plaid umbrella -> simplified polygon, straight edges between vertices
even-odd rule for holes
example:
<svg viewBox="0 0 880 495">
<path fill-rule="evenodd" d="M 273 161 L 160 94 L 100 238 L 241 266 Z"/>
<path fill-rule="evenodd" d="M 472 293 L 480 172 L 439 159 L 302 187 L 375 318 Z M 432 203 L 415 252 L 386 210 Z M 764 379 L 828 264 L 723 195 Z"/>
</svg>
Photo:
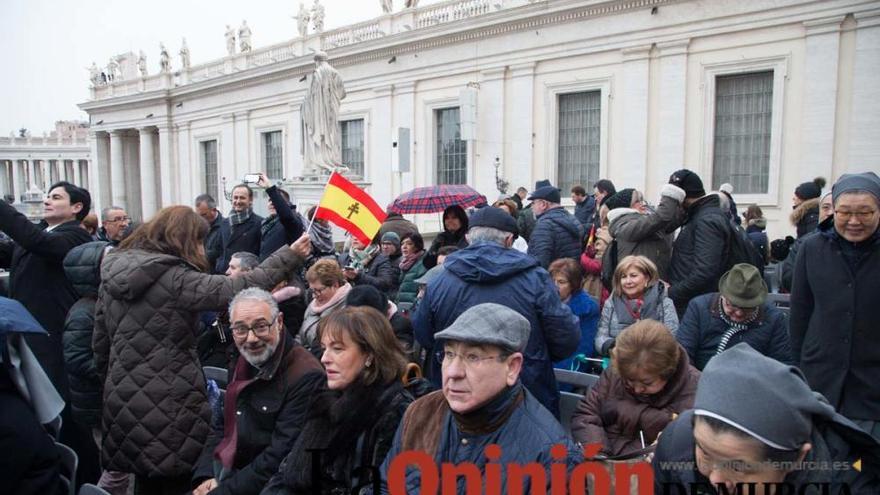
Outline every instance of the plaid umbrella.
<svg viewBox="0 0 880 495">
<path fill-rule="evenodd" d="M 399 196 L 390 206 L 390 210 L 402 214 L 431 213 L 440 212 L 453 205 L 457 205 L 463 208 L 487 204 L 486 197 L 480 194 L 468 185 L 436 185 L 416 188 Z"/>
</svg>

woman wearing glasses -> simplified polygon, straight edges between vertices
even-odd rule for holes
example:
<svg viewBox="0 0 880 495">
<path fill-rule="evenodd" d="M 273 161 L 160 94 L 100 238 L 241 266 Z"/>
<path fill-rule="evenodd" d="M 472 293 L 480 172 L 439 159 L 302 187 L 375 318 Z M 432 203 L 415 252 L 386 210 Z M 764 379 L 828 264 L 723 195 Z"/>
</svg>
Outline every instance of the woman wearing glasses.
<svg viewBox="0 0 880 495">
<path fill-rule="evenodd" d="M 402 346 L 398 341 L 386 316 L 371 307 L 347 307 L 332 314 L 320 322 L 318 334 L 322 350 L 321 361 L 327 372 L 327 389 L 315 396 L 310 404 L 305 423 L 290 452 L 261 494 L 266 495 L 303 493 L 356 493 L 361 489 L 371 486 L 371 468 L 380 466 L 390 448 L 400 420 L 413 398 L 405 389 L 402 379 L 407 363 Z M 321 457 L 319 468 L 313 464 L 317 455 Z M 313 478 L 316 470 L 321 479 Z"/>
<path fill-rule="evenodd" d="M 335 259 L 321 259 L 309 268 L 306 274 L 306 279 L 311 300 L 306 310 L 303 322 L 297 337 L 298 341 L 313 354 L 317 356 L 321 355 L 320 341 L 318 334 L 318 326 L 321 320 L 345 306 L 346 297 L 352 286 L 345 280 L 342 270 Z"/>
<path fill-rule="evenodd" d="M 720 278 L 719 292 L 702 295 L 691 300 L 675 336 L 687 352 L 694 366 L 702 370 L 710 359 L 741 342 L 745 342 L 762 354 L 787 364 L 792 364 L 792 358 L 787 319 L 784 313 L 772 303 L 766 302 L 768 289 L 759 270 L 751 264 L 736 264 Z"/>
<path fill-rule="evenodd" d="M 135 473 L 135 493 L 180 493 L 189 490 L 192 469 L 200 454 L 209 431 L 210 414 L 204 377 L 195 347 L 199 311 L 224 309 L 236 292 L 249 286 L 271 289 L 298 267 L 309 253 L 310 245 L 307 235 L 279 250 L 254 270 L 235 278 L 210 274 L 203 243 L 209 225 L 191 209 L 184 206 L 171 206 L 160 211 L 106 256 L 102 266 L 93 340 L 96 368 L 104 383 L 102 416 L 104 431 L 102 454 L 104 469 Z"/>
</svg>

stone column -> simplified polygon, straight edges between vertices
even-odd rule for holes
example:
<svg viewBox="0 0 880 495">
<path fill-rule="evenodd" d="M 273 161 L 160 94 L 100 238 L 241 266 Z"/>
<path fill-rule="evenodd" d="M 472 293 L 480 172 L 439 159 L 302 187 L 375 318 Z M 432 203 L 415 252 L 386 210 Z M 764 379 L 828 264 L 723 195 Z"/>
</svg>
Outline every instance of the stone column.
<svg viewBox="0 0 880 495">
<path fill-rule="evenodd" d="M 373 104 L 375 109 L 381 110 L 371 113 L 369 129 L 366 125 L 364 129 L 365 147 L 365 156 L 364 179 L 372 178 L 370 192 L 374 197 L 379 198 L 379 203 L 388 202 L 395 197 L 393 193 L 393 185 L 391 180 L 383 181 L 375 180 L 377 167 L 382 166 L 386 167 L 390 164 L 392 159 L 391 154 L 398 151 L 391 148 L 392 126 L 392 95 L 393 87 L 389 85 L 384 85 L 373 88 Z M 388 177 L 392 176 L 389 172 Z"/>
<path fill-rule="evenodd" d="M 140 178 L 142 205 L 142 217 L 145 222 L 151 218 L 157 210 L 157 204 L 155 162 L 153 143 L 154 139 L 153 127 L 143 127 L 138 130 L 140 139 L 139 146 Z"/>
<path fill-rule="evenodd" d="M 107 169 L 108 165 L 107 158 L 107 149 L 105 145 L 108 139 L 104 133 L 99 134 L 93 131 L 89 133 L 90 154 L 91 160 L 88 162 L 87 179 L 83 181 L 83 186 L 90 190 L 95 211 L 98 212 L 106 205 L 110 202 L 109 191 L 109 183 L 103 180 L 101 176 L 100 169 Z"/>
<path fill-rule="evenodd" d="M 849 172 L 861 172 L 867 170 L 875 170 L 880 156 L 880 9 L 854 15 L 857 23 L 855 54 L 853 73 L 852 113 L 850 131 L 849 154 L 847 166 Z"/>
<path fill-rule="evenodd" d="M 223 123 L 221 131 L 221 135 L 218 141 L 218 173 L 220 178 L 219 193 L 216 199 L 218 207 L 222 212 L 227 212 L 232 204 L 226 199 L 226 194 L 230 188 L 234 187 L 241 178 L 236 178 L 235 161 L 235 148 L 234 144 L 235 134 L 235 126 L 233 114 L 229 113 L 220 116 Z M 226 178 L 226 186 L 227 190 L 223 190 L 222 178 Z"/>
<path fill-rule="evenodd" d="M 622 108 L 622 132 L 617 139 L 625 139 L 625 145 L 621 146 L 621 159 L 608 175 L 613 177 L 614 182 L 621 183 L 641 191 L 645 190 L 647 171 L 647 143 L 649 72 L 650 45 L 646 45 L 622 50 L 623 64 L 622 90 L 620 97 Z"/>
<path fill-rule="evenodd" d="M 125 187 L 124 164 L 122 138 L 123 131 L 119 130 L 112 130 L 110 133 L 110 161 L 111 183 L 111 201 L 112 205 L 128 210 L 127 203 L 127 197 Z"/>
<path fill-rule="evenodd" d="M 802 149 L 800 166 L 797 172 L 798 177 L 811 178 L 820 176 L 831 178 L 834 150 L 834 135 L 837 104 L 838 63 L 840 43 L 840 28 L 845 16 L 829 18 L 805 22 L 806 42 L 804 73 L 804 83 L 801 124 L 801 143 Z"/>
<path fill-rule="evenodd" d="M 23 160 L 27 169 L 28 173 L 27 190 L 38 187 L 36 172 L 36 165 L 34 160 Z"/>
<path fill-rule="evenodd" d="M 12 173 L 13 183 L 10 189 L 11 189 L 14 196 L 14 203 L 19 203 L 21 200 L 21 196 L 24 192 L 22 176 L 19 162 L 16 160 L 12 160 L 9 162 L 12 169 Z"/>
<path fill-rule="evenodd" d="M 502 67 L 483 71 L 481 76 L 477 100 L 477 129 L 478 139 L 474 142 L 477 147 L 476 154 L 479 158 L 479 162 L 475 168 L 475 183 L 477 190 L 485 194 L 491 202 L 499 193 L 496 187 L 495 174 L 495 157 L 499 158 L 501 165 L 498 171 L 499 175 L 510 183 L 511 179 L 511 168 L 506 162 L 506 158 L 504 154 L 505 110 L 504 106 L 505 96 L 504 88 L 506 68 Z M 511 184 L 512 190 L 508 189 L 508 193 L 514 192 L 518 186 Z"/>
<path fill-rule="evenodd" d="M 507 121 L 518 123 L 505 130 L 505 169 L 511 171 L 508 179 L 514 188 L 523 186 L 530 190 L 533 188 L 535 173 L 542 179 L 547 178 L 550 172 L 548 163 L 540 170 L 535 170 L 533 166 L 533 148 L 534 118 L 533 114 L 534 94 L 534 80 L 535 62 L 509 66 L 509 81 L 507 85 L 509 91 L 506 97 L 506 101 L 513 102 L 508 107 Z"/>
<path fill-rule="evenodd" d="M 198 173 L 201 168 L 198 158 L 193 161 L 191 145 L 192 140 L 191 131 L 191 122 L 187 122 L 174 126 L 178 137 L 178 145 L 177 162 L 179 165 L 178 170 L 179 192 L 178 203 L 183 204 L 189 204 L 201 191 L 195 191 L 197 187 L 192 185 L 198 183 Z"/>
<path fill-rule="evenodd" d="M 44 193 L 48 193 L 50 187 L 52 183 L 51 178 L 51 165 L 49 160 L 41 160 L 39 165 L 42 177 L 42 183 L 40 186 Z"/>
<path fill-rule="evenodd" d="M 249 111 L 234 112 L 234 150 L 235 162 L 234 162 L 236 182 L 242 179 L 244 175 L 248 173 L 261 171 L 266 172 L 263 168 L 260 151 L 256 155 L 256 163 L 251 163 L 250 148 Z M 260 149 L 262 144 L 260 141 L 255 148 Z"/>
<path fill-rule="evenodd" d="M 158 125 L 159 133 L 159 181 L 161 204 L 157 206 L 160 208 L 173 204 L 172 185 L 173 158 L 172 149 L 172 134 L 170 124 L 165 123 Z"/>
<path fill-rule="evenodd" d="M 71 161 L 72 172 L 72 176 L 75 183 L 79 186 L 84 188 L 88 188 L 86 184 L 82 180 L 80 168 L 81 164 L 81 160 L 75 159 Z"/>
<path fill-rule="evenodd" d="M 393 127 L 398 128 L 408 128 L 410 132 L 410 146 L 409 161 L 410 167 L 408 172 L 402 172 L 398 174 L 397 189 L 393 197 L 397 197 L 400 193 L 411 190 L 414 186 L 417 174 L 430 173 L 423 167 L 417 167 L 415 158 L 416 154 L 415 121 L 415 98 L 416 82 L 405 82 L 394 85 L 393 97 L 394 105 L 394 114 Z M 422 177 L 420 183 L 431 184 L 432 180 Z"/>
<path fill-rule="evenodd" d="M 658 109 L 656 121 L 659 128 L 654 135 L 657 139 L 657 154 L 655 162 L 649 171 L 648 183 L 645 188 L 650 191 L 643 191 L 653 203 L 659 192 L 660 184 L 664 184 L 669 176 L 684 165 L 685 137 L 686 129 L 685 125 L 687 77 L 687 53 L 690 39 L 663 43 L 657 45 L 659 60 L 659 73 L 655 79 L 659 87 Z"/>
<path fill-rule="evenodd" d="M 8 194 L 13 194 L 11 185 L 9 183 L 9 167 L 6 160 L 2 160 L 0 163 L 0 198 L 4 198 Z"/>
</svg>

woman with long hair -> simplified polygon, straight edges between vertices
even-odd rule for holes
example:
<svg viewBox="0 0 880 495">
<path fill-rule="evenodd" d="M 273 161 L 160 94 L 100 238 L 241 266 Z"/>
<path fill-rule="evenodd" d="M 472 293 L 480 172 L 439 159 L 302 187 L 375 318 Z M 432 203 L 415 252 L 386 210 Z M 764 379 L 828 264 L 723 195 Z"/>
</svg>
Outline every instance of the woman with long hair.
<svg viewBox="0 0 880 495">
<path fill-rule="evenodd" d="M 199 311 L 222 310 L 239 290 L 252 286 L 269 290 L 295 270 L 310 253 L 309 237 L 304 235 L 290 246 L 284 246 L 254 270 L 235 278 L 211 274 L 203 244 L 209 225 L 188 206 L 171 206 L 163 209 L 106 256 L 102 265 L 93 341 L 96 367 L 104 383 L 102 419 L 104 436 L 102 454 L 105 469 L 135 474 L 135 494 L 178 494 L 190 489 L 191 471 L 200 454 L 209 431 L 210 413 L 204 376 L 197 356 L 196 339 Z"/>
<path fill-rule="evenodd" d="M 261 494 L 265 494 L 334 493 L 353 493 L 352 487 L 370 487 L 370 466 L 380 466 L 385 458 L 404 412 L 413 399 L 404 387 L 403 380 L 407 363 L 403 348 L 396 337 L 387 317 L 372 307 L 346 307 L 323 320 L 319 327 L 319 337 L 323 351 L 321 361 L 327 371 L 327 389 L 312 399 L 306 421 L 290 452 Z M 313 464 L 320 455 L 320 466 Z"/>
</svg>

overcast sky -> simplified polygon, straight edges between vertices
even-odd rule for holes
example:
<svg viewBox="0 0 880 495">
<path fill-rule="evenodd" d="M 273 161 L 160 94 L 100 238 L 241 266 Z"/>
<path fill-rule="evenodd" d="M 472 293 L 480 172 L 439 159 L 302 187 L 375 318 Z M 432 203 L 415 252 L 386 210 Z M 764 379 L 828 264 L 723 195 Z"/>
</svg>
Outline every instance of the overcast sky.
<svg viewBox="0 0 880 495">
<path fill-rule="evenodd" d="M 186 37 L 193 65 L 225 56 L 225 24 L 238 27 L 245 19 L 252 31 L 252 45 L 257 48 L 296 37 L 296 21 L 291 18 L 299 9 L 299 1 L 259 0 L 77 0 L 69 1 L 47 0 L 0 0 L 0 44 L 3 48 L 0 58 L 0 136 L 25 126 L 36 136 L 54 129 L 55 120 L 87 119 L 87 115 L 76 107 L 88 99 L 88 68 L 93 61 L 104 67 L 111 56 L 129 51 L 145 50 L 150 74 L 158 72 L 159 43 L 164 42 L 173 58 L 172 67 L 178 67 L 181 38 Z M 381 14 L 380 0 L 320 0 L 326 9 L 325 30 L 374 18 Z M 404 0 L 394 0 L 395 11 L 402 9 Z M 439 0 L 421 0 L 420 5 L 435 3 Z M 305 5 L 309 8 L 314 0 L 306 0 Z"/>
</svg>

